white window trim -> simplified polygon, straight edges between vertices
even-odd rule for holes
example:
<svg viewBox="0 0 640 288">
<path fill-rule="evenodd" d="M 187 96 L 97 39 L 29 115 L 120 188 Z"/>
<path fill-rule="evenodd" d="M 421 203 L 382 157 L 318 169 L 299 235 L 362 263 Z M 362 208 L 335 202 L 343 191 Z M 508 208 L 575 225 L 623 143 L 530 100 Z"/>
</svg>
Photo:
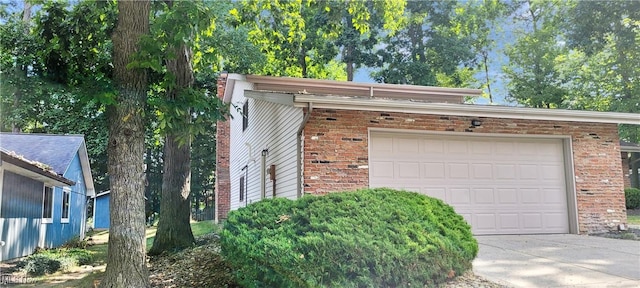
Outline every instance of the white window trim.
<svg viewBox="0 0 640 288">
<path fill-rule="evenodd" d="M 44 224 L 48 224 L 53 223 L 53 214 L 54 205 L 53 205 L 55 197 L 55 193 L 54 187 L 50 187 L 46 185 L 43 185 L 43 199 L 42 208 L 43 206 L 42 215 L 42 223 Z M 51 201 L 50 205 L 51 207 L 51 217 L 49 218 L 44 218 L 45 206 L 44 206 L 46 202 L 45 196 L 46 196 L 45 192 L 47 187 L 51 189 Z"/>
<path fill-rule="evenodd" d="M 62 202 L 61 209 L 61 223 L 69 223 L 70 212 L 71 206 L 71 191 L 69 187 L 64 187 L 62 193 L 62 199 L 61 204 Z M 65 193 L 68 193 L 68 206 L 67 217 L 65 218 L 63 217 L 64 211 Z"/>
</svg>

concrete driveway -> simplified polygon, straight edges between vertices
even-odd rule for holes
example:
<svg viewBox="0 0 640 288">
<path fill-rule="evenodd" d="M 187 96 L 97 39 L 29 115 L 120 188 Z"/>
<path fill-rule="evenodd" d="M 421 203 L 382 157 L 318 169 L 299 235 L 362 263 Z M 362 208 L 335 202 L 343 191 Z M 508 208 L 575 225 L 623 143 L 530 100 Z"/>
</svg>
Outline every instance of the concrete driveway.
<svg viewBox="0 0 640 288">
<path fill-rule="evenodd" d="M 496 236 L 476 236 L 480 249 L 478 256 L 473 263 L 473 269 L 475 273 L 489 280 L 511 287 L 640 287 L 640 241 L 612 239 L 592 236 L 573 235 L 565 234 L 555 235 L 518 235 Z"/>
</svg>

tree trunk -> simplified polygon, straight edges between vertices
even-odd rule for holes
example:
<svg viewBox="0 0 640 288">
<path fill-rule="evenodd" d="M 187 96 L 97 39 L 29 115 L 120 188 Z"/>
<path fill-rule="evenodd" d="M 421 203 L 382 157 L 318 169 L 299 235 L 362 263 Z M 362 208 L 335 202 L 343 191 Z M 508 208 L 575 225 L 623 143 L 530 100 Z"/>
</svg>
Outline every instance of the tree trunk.
<svg viewBox="0 0 640 288">
<path fill-rule="evenodd" d="M 144 187 L 145 183 L 144 166 L 144 128 L 143 115 L 145 108 L 147 84 L 147 72 L 142 69 L 127 69 L 126 65 L 131 62 L 132 55 L 140 49 L 138 41 L 141 36 L 149 32 L 150 1 L 118 1 L 118 25 L 112 35 L 113 47 L 114 82 L 118 91 L 115 104 L 107 107 L 109 137 L 108 148 L 108 170 L 111 188 L 110 213 L 111 222 L 106 272 L 100 287 L 149 287 L 148 272 L 146 265 L 145 244 L 145 218 Z"/>
<path fill-rule="evenodd" d="M 158 227 L 152 248 L 149 251 L 149 255 L 157 255 L 165 251 L 179 250 L 193 245 L 195 241 L 190 225 L 190 195 L 191 161 L 190 151 L 191 145 L 191 135 L 187 135 L 179 141 L 177 131 L 167 133 L 165 140 L 163 177 L 162 192 Z M 166 59 L 167 70 L 175 76 L 176 82 L 174 88 L 167 90 L 168 99 L 177 99 L 183 91 L 192 87 L 194 81 L 193 70 L 191 64 L 192 52 L 190 48 L 183 44 L 175 50 L 176 59 Z M 185 126 L 190 123 L 191 115 L 190 111 L 186 111 L 184 121 Z"/>
<path fill-rule="evenodd" d="M 19 108 L 22 96 L 21 86 L 25 85 L 29 85 L 26 83 L 27 73 L 27 69 L 25 64 L 18 60 L 15 67 L 14 72 L 19 84 L 14 92 L 13 97 L 13 108 L 15 112 Z M 28 1 L 23 1 L 23 10 L 22 21 L 24 25 L 24 34 L 30 34 L 29 27 L 31 19 L 31 12 L 32 4 Z M 14 120 L 13 119 L 11 125 L 13 133 L 17 133 L 21 132 L 21 125 Z"/>
<path fill-rule="evenodd" d="M 493 98 L 491 88 L 491 84 L 490 77 L 488 69 L 488 53 L 485 49 L 485 51 L 482 51 L 483 63 L 484 63 L 485 77 L 486 82 L 488 91 L 489 101 L 490 104 L 493 104 Z"/>
<path fill-rule="evenodd" d="M 152 247 L 149 251 L 149 255 L 158 255 L 165 251 L 173 251 L 182 249 L 193 245 L 195 241 L 190 225 L 190 178 L 191 174 L 190 167 L 190 141 L 185 141 L 188 143 L 179 143 L 174 135 L 169 135 L 165 137 L 163 180 L 158 227 Z"/>
</svg>

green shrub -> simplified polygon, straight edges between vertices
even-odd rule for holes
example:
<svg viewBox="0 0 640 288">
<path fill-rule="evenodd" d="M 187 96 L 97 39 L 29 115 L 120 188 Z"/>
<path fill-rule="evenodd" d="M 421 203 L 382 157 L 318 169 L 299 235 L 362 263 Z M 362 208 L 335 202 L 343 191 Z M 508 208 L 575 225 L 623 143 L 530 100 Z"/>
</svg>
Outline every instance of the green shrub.
<svg viewBox="0 0 640 288">
<path fill-rule="evenodd" d="M 76 265 L 88 265 L 92 263 L 93 261 L 93 257 L 91 253 L 87 250 L 83 249 L 74 248 L 72 249 L 68 249 L 66 252 L 66 256 L 69 258 L 74 259 Z"/>
<path fill-rule="evenodd" d="M 54 258 L 50 255 L 37 253 L 29 256 L 20 264 L 22 271 L 26 273 L 31 276 L 41 276 L 47 273 L 53 273 L 59 270 L 61 266 L 60 260 Z"/>
<path fill-rule="evenodd" d="M 29 256 L 19 264 L 20 268 L 26 273 L 32 276 L 41 276 L 47 273 L 53 273 L 59 270 L 66 271 L 73 267 L 90 264 L 93 260 L 93 257 L 89 251 L 82 249 L 74 248 L 70 249 L 62 248 L 56 249 L 38 250 L 36 253 Z"/>
<path fill-rule="evenodd" d="M 295 201 L 279 198 L 261 201 L 235 211 L 230 212 L 221 235 L 221 251 L 226 260 L 234 267 L 236 280 L 244 287 L 381 287 L 434 286 L 447 280 L 452 274 L 459 275 L 471 268 L 471 262 L 477 254 L 478 246 L 470 231 L 470 226 L 449 206 L 439 200 L 415 193 L 381 188 L 339 193 L 334 193 L 324 196 L 307 196 Z"/>
<path fill-rule="evenodd" d="M 625 200 L 626 208 L 629 209 L 636 209 L 640 208 L 640 189 L 634 188 L 626 188 L 625 191 Z"/>
<path fill-rule="evenodd" d="M 62 245 L 61 248 L 75 248 L 86 249 L 88 245 L 88 241 L 86 240 L 82 240 L 77 236 L 74 237 Z"/>
</svg>

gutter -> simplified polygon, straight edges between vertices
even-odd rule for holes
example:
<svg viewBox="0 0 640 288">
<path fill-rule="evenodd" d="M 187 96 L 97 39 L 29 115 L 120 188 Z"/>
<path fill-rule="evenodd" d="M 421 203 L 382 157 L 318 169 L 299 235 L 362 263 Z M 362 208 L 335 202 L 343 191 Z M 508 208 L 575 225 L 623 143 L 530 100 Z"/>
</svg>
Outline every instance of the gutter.
<svg viewBox="0 0 640 288">
<path fill-rule="evenodd" d="M 296 135 L 297 145 L 296 143 L 297 153 L 296 152 L 297 160 L 296 165 L 297 171 L 297 198 L 301 198 L 303 194 L 302 171 L 302 133 L 308 121 L 313 110 L 313 103 L 309 102 L 307 106 L 308 110 L 301 123 Z"/>
</svg>

